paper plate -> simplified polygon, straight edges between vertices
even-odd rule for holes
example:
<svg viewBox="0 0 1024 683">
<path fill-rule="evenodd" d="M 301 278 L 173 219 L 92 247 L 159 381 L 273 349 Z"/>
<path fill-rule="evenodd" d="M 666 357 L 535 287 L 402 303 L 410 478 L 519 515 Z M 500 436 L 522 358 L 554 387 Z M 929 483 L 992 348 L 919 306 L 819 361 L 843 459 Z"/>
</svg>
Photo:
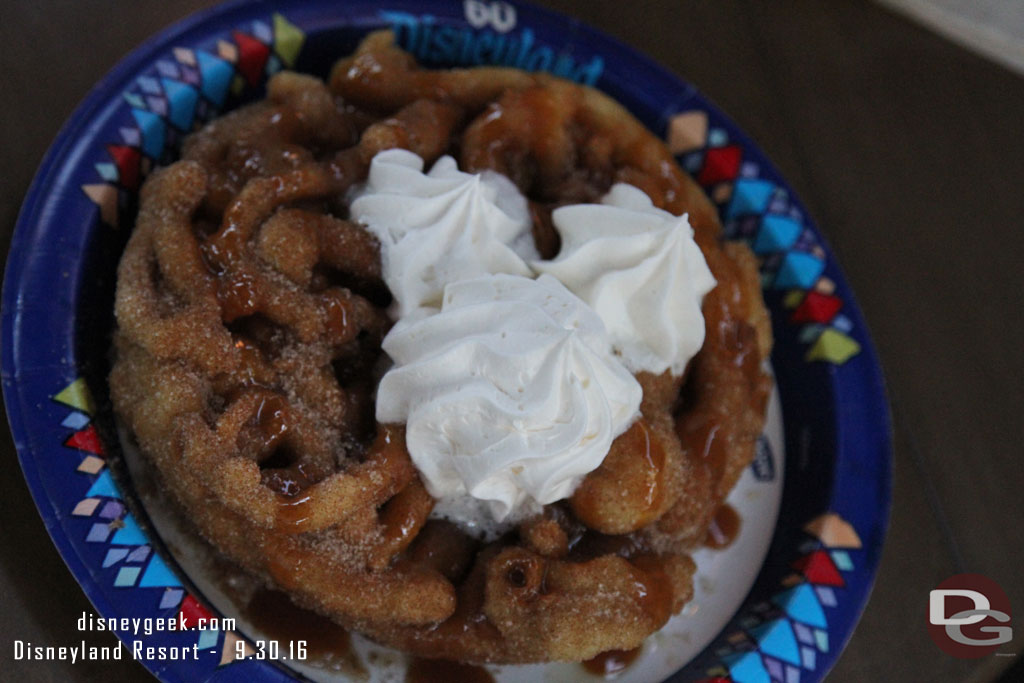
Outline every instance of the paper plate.
<svg viewBox="0 0 1024 683">
<path fill-rule="evenodd" d="M 427 65 L 503 64 L 555 73 L 606 90 L 664 140 L 717 205 L 729 237 L 748 241 L 760 259 L 765 298 L 772 315 L 776 344 L 772 359 L 781 411 L 732 500 L 755 506 L 735 548 L 699 561 L 698 599 L 647 645 L 639 661 L 624 671 L 623 679 L 806 683 L 823 678 L 852 632 L 870 592 L 887 524 L 890 486 L 890 427 L 881 374 L 863 321 L 834 257 L 798 199 L 757 147 L 694 88 L 637 52 L 576 20 L 523 4 L 482 0 L 409 2 L 278 1 L 229 3 L 191 17 L 147 41 L 100 82 L 64 126 L 41 166 L 25 201 L 12 242 L 3 289 L 3 387 L 9 421 L 26 479 L 51 537 L 101 617 L 173 618 L 183 612 L 191 623 L 223 603 L 202 592 L 203 576 L 191 576 L 170 554 L 123 470 L 106 387 L 116 264 L 131 228 L 140 182 L 155 165 L 171 161 L 184 134 L 221 112 L 258 97 L 268 76 L 285 67 L 322 76 L 370 30 L 391 26 L 403 46 Z M 264 657 L 234 657 L 252 634 L 242 625 L 236 628 L 119 634 L 127 644 L 148 647 L 196 646 L 196 659 L 143 661 L 163 681 L 277 681 L 302 677 L 301 667 Z M 582 668 L 552 666 L 541 672 L 550 680 L 587 677 Z M 525 669 L 494 669 L 499 680 L 523 678 Z"/>
</svg>

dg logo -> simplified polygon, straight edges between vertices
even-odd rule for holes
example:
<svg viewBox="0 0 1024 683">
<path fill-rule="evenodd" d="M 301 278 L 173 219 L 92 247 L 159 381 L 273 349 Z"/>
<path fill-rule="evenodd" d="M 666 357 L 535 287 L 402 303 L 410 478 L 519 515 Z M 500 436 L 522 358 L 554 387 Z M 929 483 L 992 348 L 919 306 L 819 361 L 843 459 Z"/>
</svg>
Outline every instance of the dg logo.
<svg viewBox="0 0 1024 683">
<path fill-rule="evenodd" d="M 997 583 L 980 574 L 958 574 L 944 581 L 929 594 L 928 622 L 929 634 L 938 647 L 948 654 L 960 658 L 979 658 L 993 654 L 999 646 L 1012 640 L 1011 614 L 1009 601 L 1005 593 Z"/>
</svg>

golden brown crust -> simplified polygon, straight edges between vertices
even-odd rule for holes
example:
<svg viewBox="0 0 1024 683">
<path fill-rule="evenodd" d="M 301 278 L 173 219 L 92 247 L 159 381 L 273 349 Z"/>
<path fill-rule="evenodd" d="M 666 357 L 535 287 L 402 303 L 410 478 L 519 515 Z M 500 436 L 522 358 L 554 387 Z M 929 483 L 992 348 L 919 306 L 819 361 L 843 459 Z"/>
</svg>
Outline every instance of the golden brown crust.
<svg viewBox="0 0 1024 683">
<path fill-rule="evenodd" d="M 753 257 L 744 246 L 720 243 L 718 220 L 709 201 L 656 138 L 608 96 L 555 78 L 507 69 L 423 70 L 380 32 L 334 68 L 327 87 L 315 78 L 285 73 L 270 80 L 267 100 L 222 117 L 185 141 L 184 160 L 153 174 L 144 187 L 139 218 L 118 271 L 116 364 L 109 379 L 115 406 L 187 515 L 213 545 L 248 571 L 344 625 L 413 653 L 479 662 L 579 660 L 609 649 L 632 649 L 690 600 L 694 566 L 686 552 L 700 541 L 715 510 L 752 457 L 770 382 L 761 369 L 772 344 Z M 530 199 L 540 252 L 558 251 L 549 211 L 563 203 L 597 200 L 617 180 L 638 185 L 660 208 L 688 214 L 718 286 L 704 300 L 708 339 L 683 378 L 641 374 L 643 418 L 615 441 L 603 465 L 586 478 L 570 502 L 553 505 L 500 540 L 484 545 L 446 522 L 428 519 L 433 505 L 406 452 L 401 427 L 374 424 L 371 400 L 388 323 L 377 243 L 364 229 L 346 220 L 345 191 L 364 178 L 374 153 L 400 145 L 430 159 L 456 152 L 465 170 L 496 169 L 508 175 Z"/>
</svg>

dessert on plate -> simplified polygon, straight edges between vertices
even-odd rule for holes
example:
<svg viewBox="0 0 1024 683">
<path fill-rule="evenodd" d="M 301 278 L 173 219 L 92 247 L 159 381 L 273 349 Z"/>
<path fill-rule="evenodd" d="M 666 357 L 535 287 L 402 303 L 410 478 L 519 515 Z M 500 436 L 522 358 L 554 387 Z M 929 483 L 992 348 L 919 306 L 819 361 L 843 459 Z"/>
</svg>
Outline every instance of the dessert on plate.
<svg viewBox="0 0 1024 683">
<path fill-rule="evenodd" d="M 119 267 L 111 394 L 118 413 L 184 514 L 219 553 L 293 600 L 375 640 L 413 654 L 470 662 L 512 663 L 586 659 L 606 650 L 635 648 L 691 599 L 694 564 L 687 553 L 703 541 L 713 516 L 753 456 L 771 382 L 764 368 L 772 342 L 754 257 L 744 245 L 723 241 L 714 207 L 656 137 L 606 94 L 550 76 L 503 68 L 425 70 L 380 31 L 335 66 L 327 82 L 291 72 L 272 77 L 264 100 L 222 116 L 186 139 L 180 161 L 153 173 L 142 189 L 138 220 Z"/>
</svg>

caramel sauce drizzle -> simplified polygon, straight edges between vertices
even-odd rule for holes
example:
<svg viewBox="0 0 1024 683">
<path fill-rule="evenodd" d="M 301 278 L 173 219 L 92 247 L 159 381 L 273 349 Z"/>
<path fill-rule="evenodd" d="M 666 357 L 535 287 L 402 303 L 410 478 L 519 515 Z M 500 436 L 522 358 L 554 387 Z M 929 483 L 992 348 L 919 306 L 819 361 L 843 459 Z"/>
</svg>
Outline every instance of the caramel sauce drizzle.
<svg viewBox="0 0 1024 683">
<path fill-rule="evenodd" d="M 333 291 L 321 295 L 326 315 L 326 326 L 329 337 L 334 340 L 347 340 L 353 336 L 349 316 L 350 301 L 339 292 Z"/>
<path fill-rule="evenodd" d="M 229 323 L 254 313 L 259 309 L 260 301 L 258 292 L 252 277 L 244 273 L 236 273 L 231 275 L 223 274 L 217 279 L 217 295 L 222 307 L 224 321 Z"/>
<path fill-rule="evenodd" d="M 671 614 L 673 599 L 672 583 L 665 571 L 660 560 L 656 556 L 650 555 L 641 555 L 630 559 L 636 573 L 636 595 L 643 610 L 659 627 L 666 622 Z"/>
<path fill-rule="evenodd" d="M 586 479 L 571 498 L 571 505 L 578 518 L 584 523 L 611 533 L 621 533 L 638 529 L 650 523 L 663 509 L 665 493 L 665 465 L 666 455 L 663 447 L 651 434 L 651 428 L 645 419 L 640 418 L 616 440 L 611 451 L 599 468 Z M 602 526 L 602 518 L 608 501 L 608 490 L 630 501 L 628 527 L 610 529 Z"/>
<path fill-rule="evenodd" d="M 324 662 L 343 661 L 352 669 L 365 672 L 365 668 L 352 650 L 350 634 L 346 629 L 328 618 L 295 605 L 285 592 L 267 589 L 257 590 L 242 610 L 242 614 L 258 631 L 281 644 L 281 652 L 286 654 L 289 642 L 305 641 L 307 658 Z"/>
<path fill-rule="evenodd" d="M 652 513 L 661 507 L 664 497 L 664 487 L 663 483 L 664 475 L 665 456 L 664 449 L 658 444 L 652 440 L 646 422 L 642 420 L 638 420 L 628 433 L 632 440 L 629 445 L 630 449 L 636 447 L 636 451 L 640 453 L 646 466 L 645 471 L 647 475 L 645 482 L 644 501 L 648 510 Z M 642 438 L 642 446 L 639 444 Z"/>
<path fill-rule="evenodd" d="M 732 544 L 738 535 L 742 525 L 742 521 L 737 511 L 727 502 L 718 508 L 709 526 L 704 544 L 707 548 L 722 549 Z"/>
<path fill-rule="evenodd" d="M 601 653 L 594 657 L 581 663 L 582 667 L 589 673 L 594 675 L 608 677 L 616 676 L 628 668 L 638 657 L 643 648 L 639 647 L 629 650 L 612 650 Z"/>
<path fill-rule="evenodd" d="M 293 496 L 278 494 L 277 527 L 289 534 L 301 534 L 309 528 L 312 517 L 311 511 L 313 495 L 310 489 L 297 491 Z"/>
<path fill-rule="evenodd" d="M 487 670 L 479 666 L 446 660 L 434 659 L 426 659 L 416 657 L 410 662 L 405 679 L 406 683 L 494 683 L 494 678 Z"/>
<path fill-rule="evenodd" d="M 422 526 L 433 505 L 433 500 L 418 481 L 413 482 L 389 501 L 383 508 L 380 515 L 380 521 L 384 529 L 385 536 L 389 542 L 403 547 L 409 543 Z"/>
<path fill-rule="evenodd" d="M 321 480 L 311 478 L 299 463 L 285 471 L 294 478 L 286 480 L 286 490 L 278 489 L 277 499 L 276 528 L 286 534 L 300 534 L 309 530 L 312 525 L 313 513 Z M 401 480 L 396 486 L 407 483 L 413 474 L 412 465 L 408 462 L 402 428 L 391 425 L 381 425 L 377 437 L 370 449 L 368 462 L 373 462 L 378 472 L 389 473 Z M 394 510 L 386 506 L 383 521 L 387 533 L 396 535 L 401 545 L 410 542 L 426 516 L 422 512 L 422 496 L 414 496 L 413 486 L 407 486 L 405 491 L 395 496 Z M 408 472 L 404 471 L 403 463 L 408 466 Z"/>
<path fill-rule="evenodd" d="M 271 394 L 262 399 L 255 415 L 255 420 L 264 441 L 260 444 L 260 452 L 269 453 L 281 443 L 291 428 L 287 403 L 281 395 Z"/>
<path fill-rule="evenodd" d="M 724 442 L 717 438 L 721 425 L 713 419 L 695 420 L 687 422 L 685 430 L 680 430 L 679 434 L 684 444 L 689 446 L 689 452 L 694 460 L 704 464 L 707 468 L 713 482 L 717 483 L 721 479 L 724 468 L 727 451 Z"/>
</svg>

